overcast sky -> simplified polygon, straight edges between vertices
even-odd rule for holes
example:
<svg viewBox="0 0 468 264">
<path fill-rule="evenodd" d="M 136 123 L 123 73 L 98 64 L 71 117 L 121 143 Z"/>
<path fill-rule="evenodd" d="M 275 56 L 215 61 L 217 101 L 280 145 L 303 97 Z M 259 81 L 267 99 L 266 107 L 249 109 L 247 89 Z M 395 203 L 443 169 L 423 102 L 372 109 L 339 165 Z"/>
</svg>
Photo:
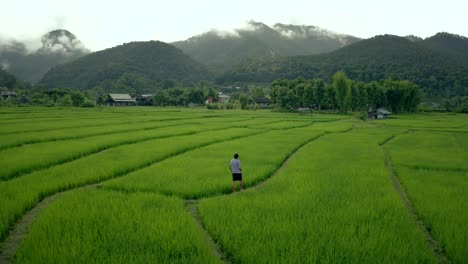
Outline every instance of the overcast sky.
<svg viewBox="0 0 468 264">
<path fill-rule="evenodd" d="M 64 28 L 76 35 L 89 49 L 96 51 L 127 42 L 139 40 L 159 40 L 167 42 L 186 39 L 214 28 L 224 30 L 242 27 L 249 19 L 272 25 L 276 23 L 314 25 L 340 33 L 344 33 L 363 38 L 367 38 L 381 34 L 407 35 L 412 34 L 423 37 L 427 37 L 442 31 L 468 36 L 468 0 L 394 0 L 390 1 L 372 0 L 289 0 L 285 1 L 263 0 L 234 0 L 230 1 L 218 0 L 152 0 L 0 0 L 0 37 L 27 40 L 36 38 L 53 29 Z"/>
</svg>

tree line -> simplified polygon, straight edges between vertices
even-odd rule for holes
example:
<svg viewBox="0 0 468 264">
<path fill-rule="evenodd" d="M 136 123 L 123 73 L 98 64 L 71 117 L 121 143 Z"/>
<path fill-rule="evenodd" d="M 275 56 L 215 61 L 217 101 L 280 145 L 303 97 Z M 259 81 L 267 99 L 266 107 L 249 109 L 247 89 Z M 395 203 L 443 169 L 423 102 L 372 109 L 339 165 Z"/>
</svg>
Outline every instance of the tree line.
<svg viewBox="0 0 468 264">
<path fill-rule="evenodd" d="M 342 113 L 350 111 L 366 111 L 370 108 L 386 108 L 395 113 L 410 112 L 414 112 L 421 101 L 421 94 L 419 86 L 408 80 L 385 79 L 368 83 L 354 81 L 348 78 L 343 71 L 338 71 L 333 75 L 331 83 L 327 83 L 320 79 L 311 79 L 297 78 L 292 80 L 284 79 L 275 80 L 270 85 L 270 93 L 271 101 L 279 108 L 285 110 L 294 110 L 300 108 L 315 108 L 319 110 L 337 110 Z"/>
</svg>

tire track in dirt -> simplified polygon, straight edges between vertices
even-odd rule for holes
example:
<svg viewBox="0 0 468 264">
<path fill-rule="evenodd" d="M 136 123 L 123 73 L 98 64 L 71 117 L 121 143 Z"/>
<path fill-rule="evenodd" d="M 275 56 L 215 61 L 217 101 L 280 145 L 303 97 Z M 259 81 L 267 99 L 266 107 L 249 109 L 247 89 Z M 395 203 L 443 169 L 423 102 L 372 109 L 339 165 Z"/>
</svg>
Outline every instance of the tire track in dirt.
<svg viewBox="0 0 468 264">
<path fill-rule="evenodd" d="M 418 228 L 422 234 L 425 240 L 427 245 L 433 252 L 437 259 L 438 263 L 442 264 L 451 263 L 447 257 L 445 251 L 440 247 L 438 242 L 433 238 L 429 230 L 418 215 L 412 203 L 408 197 L 395 172 L 393 168 L 393 165 L 389 151 L 385 147 L 385 145 L 395 139 L 398 136 L 394 135 L 386 140 L 380 145 L 384 154 L 385 164 L 389 173 L 392 183 L 396 191 L 399 195 L 402 201 L 405 206 L 407 211 L 414 223 Z"/>
</svg>

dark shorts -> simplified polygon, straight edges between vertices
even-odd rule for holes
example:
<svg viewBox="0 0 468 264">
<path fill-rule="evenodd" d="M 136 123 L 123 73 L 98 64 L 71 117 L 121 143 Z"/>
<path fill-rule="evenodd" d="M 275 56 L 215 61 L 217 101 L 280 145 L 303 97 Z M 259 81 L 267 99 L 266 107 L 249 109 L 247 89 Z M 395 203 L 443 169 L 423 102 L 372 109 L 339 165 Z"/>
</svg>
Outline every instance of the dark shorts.
<svg viewBox="0 0 468 264">
<path fill-rule="evenodd" d="M 233 182 L 234 181 L 242 181 L 242 173 L 232 173 Z"/>
</svg>

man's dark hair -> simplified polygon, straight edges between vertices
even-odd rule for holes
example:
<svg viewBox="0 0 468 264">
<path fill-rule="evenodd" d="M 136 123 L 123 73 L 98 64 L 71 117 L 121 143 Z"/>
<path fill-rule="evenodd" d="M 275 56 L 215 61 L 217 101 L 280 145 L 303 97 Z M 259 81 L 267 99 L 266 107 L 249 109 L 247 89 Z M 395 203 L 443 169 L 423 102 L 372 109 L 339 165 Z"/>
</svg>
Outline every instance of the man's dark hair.
<svg viewBox="0 0 468 264">
<path fill-rule="evenodd" d="M 234 155 L 235 160 L 236 159 L 240 156 L 236 153 Z"/>
</svg>

